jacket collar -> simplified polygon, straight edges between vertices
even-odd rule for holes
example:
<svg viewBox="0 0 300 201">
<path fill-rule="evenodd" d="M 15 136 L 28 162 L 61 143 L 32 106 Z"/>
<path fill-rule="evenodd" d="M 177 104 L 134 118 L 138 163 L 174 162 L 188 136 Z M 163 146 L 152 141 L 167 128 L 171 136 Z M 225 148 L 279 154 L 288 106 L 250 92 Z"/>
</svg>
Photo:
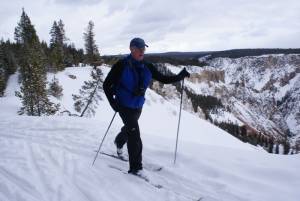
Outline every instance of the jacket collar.
<svg viewBox="0 0 300 201">
<path fill-rule="evenodd" d="M 133 57 L 130 53 L 127 57 L 128 61 L 131 62 L 132 65 L 138 67 L 143 67 L 144 61 L 142 60 L 143 61 L 139 61 L 133 58 Z"/>
</svg>

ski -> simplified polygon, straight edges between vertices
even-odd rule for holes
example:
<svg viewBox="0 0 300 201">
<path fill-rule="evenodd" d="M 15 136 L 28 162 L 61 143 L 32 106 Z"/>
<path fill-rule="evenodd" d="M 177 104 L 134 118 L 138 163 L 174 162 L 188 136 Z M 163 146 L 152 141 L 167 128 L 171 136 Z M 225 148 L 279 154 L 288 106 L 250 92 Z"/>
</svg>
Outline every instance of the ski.
<svg viewBox="0 0 300 201">
<path fill-rule="evenodd" d="M 144 181 L 148 184 L 155 188 L 160 190 L 164 190 L 169 192 L 175 194 L 176 196 L 183 197 L 186 199 L 193 201 L 202 201 L 203 199 L 203 197 L 197 198 L 193 198 L 188 195 L 183 194 L 175 191 L 169 188 L 167 187 L 169 186 L 163 186 L 163 185 L 152 182 L 149 178 L 143 177 L 141 176 L 128 173 L 127 171 L 117 166 L 112 165 L 108 165 L 108 167 L 119 171 L 124 174 L 128 175 L 133 176 Z"/>
<path fill-rule="evenodd" d="M 163 168 L 164 167 L 153 164 L 145 163 L 143 167 L 147 170 L 150 171 L 157 172 L 162 170 Z M 110 157 L 120 160 L 124 162 L 128 162 L 128 159 L 124 157 L 120 157 L 114 154 L 112 154 L 104 152 L 100 152 L 100 154 Z"/>
<path fill-rule="evenodd" d="M 129 161 L 128 158 L 125 157 L 121 157 L 117 155 L 107 153 L 103 152 L 101 152 L 99 153 L 107 156 L 112 157 L 116 159 L 118 159 L 122 161 L 127 162 Z"/>
<path fill-rule="evenodd" d="M 134 176 L 142 180 L 143 180 L 152 186 L 158 189 L 162 189 L 163 187 L 162 185 L 153 183 L 149 178 L 140 176 L 138 175 L 128 173 L 127 171 L 119 167 L 113 165 L 109 165 L 107 166 L 113 169 L 117 170 L 123 173 L 123 174 L 130 175 Z"/>
</svg>

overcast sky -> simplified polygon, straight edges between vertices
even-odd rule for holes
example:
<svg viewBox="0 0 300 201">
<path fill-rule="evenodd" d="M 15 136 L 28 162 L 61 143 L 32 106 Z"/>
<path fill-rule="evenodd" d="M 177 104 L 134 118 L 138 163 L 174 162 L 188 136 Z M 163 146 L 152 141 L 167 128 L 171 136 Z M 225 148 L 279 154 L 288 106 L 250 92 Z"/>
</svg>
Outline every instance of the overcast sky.
<svg viewBox="0 0 300 201">
<path fill-rule="evenodd" d="M 62 19 L 65 24 L 66 35 L 77 48 L 83 48 L 83 33 L 90 19 L 95 23 L 95 38 L 101 55 L 127 53 L 130 40 L 135 37 L 142 37 L 149 46 L 146 52 L 195 51 L 220 50 L 242 48 L 300 48 L 300 0 L 294 0 L 147 0 L 40 0 L 0 0 L 0 38 L 13 39 L 14 28 L 19 20 L 23 6 L 34 25 L 41 40 L 49 42 L 50 38 L 49 32 L 54 20 Z"/>
</svg>

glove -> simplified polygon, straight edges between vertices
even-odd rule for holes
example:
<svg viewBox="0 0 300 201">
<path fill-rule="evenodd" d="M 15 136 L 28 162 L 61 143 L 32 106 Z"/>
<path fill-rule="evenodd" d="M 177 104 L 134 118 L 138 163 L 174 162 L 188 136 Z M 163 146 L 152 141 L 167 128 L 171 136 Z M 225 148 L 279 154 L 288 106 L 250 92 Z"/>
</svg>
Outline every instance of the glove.
<svg viewBox="0 0 300 201">
<path fill-rule="evenodd" d="M 112 103 L 111 104 L 112 109 L 116 112 L 119 112 L 120 108 L 119 104 L 115 101 Z"/>
<path fill-rule="evenodd" d="M 181 79 L 184 79 L 186 77 L 190 77 L 190 73 L 185 69 L 187 68 L 185 68 L 182 70 L 181 71 L 178 75 Z"/>
</svg>

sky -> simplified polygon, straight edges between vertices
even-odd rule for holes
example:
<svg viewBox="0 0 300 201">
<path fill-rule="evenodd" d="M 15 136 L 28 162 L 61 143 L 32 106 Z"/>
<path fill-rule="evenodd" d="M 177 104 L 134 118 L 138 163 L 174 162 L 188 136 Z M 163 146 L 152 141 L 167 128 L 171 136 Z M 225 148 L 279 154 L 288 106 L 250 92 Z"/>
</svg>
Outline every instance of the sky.
<svg viewBox="0 0 300 201">
<path fill-rule="evenodd" d="M 143 38 L 149 46 L 146 53 L 178 51 L 207 51 L 243 48 L 300 48 L 300 1 L 296 0 L 183 0 L 126 0 L 121 1 L 113 0 L 15 0 L 0 0 L 0 38 L 13 40 L 15 28 L 20 18 L 23 7 L 34 25 L 40 39 L 49 43 L 50 37 L 49 33 L 54 20 L 62 19 L 65 25 L 66 35 L 69 40 L 68 43 L 74 43 L 77 48 L 84 48 L 83 34 L 90 20 L 94 22 L 95 39 L 101 55 L 118 54 L 125 54 L 129 52 L 129 43 L 132 38 L 137 37 Z"/>
</svg>

